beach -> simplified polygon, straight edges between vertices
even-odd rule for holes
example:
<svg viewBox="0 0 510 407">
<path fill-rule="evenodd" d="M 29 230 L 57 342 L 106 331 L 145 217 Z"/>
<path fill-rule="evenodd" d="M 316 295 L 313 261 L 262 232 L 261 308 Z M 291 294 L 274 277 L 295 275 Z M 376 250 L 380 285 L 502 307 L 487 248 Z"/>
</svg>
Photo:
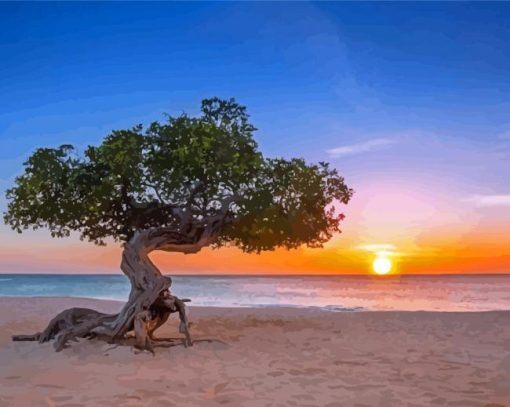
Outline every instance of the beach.
<svg viewBox="0 0 510 407">
<path fill-rule="evenodd" d="M 320 309 L 275 307 L 259 308 L 239 308 L 189 307 L 192 337 L 196 340 L 213 340 L 197 342 L 193 347 L 156 348 L 155 357 L 149 353 L 135 354 L 129 347 L 115 346 L 92 340 L 82 340 L 59 353 L 54 352 L 51 343 L 11 342 L 11 334 L 31 334 L 44 329 L 48 321 L 60 311 L 73 306 L 94 308 L 104 312 L 117 312 L 122 302 L 75 298 L 5 298 L 0 298 L 0 406 L 214 406 L 218 405 L 243 406 L 482 406 L 510 406 L 510 311 L 472 312 L 418 312 L 388 311 L 332 312 Z M 173 318 L 158 331 L 159 337 L 178 337 L 177 318 Z"/>
</svg>

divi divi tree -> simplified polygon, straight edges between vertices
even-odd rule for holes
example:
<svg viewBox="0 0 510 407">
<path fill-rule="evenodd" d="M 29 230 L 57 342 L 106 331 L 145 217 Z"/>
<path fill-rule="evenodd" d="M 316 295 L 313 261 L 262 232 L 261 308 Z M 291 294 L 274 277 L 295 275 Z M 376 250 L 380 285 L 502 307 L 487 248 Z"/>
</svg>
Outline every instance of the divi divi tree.
<svg viewBox="0 0 510 407">
<path fill-rule="evenodd" d="M 154 122 L 145 128 L 141 125 L 125 130 L 117 130 L 106 136 L 99 146 L 90 146 L 80 155 L 70 144 L 55 148 L 38 148 L 24 164 L 24 172 L 16 178 L 14 186 L 7 191 L 8 207 L 4 217 L 5 222 L 18 232 L 28 229 L 48 228 L 53 237 L 66 237 L 77 231 L 82 239 L 101 245 L 114 241 L 123 245 L 120 269 L 130 279 L 131 291 L 127 302 L 118 315 L 106 315 L 92 310 L 73 308 L 58 315 L 43 332 L 34 337 L 41 342 L 56 338 L 56 350 L 62 349 L 68 340 L 80 337 L 100 337 L 112 342 L 123 339 L 129 331 L 135 330 L 139 346 L 149 348 L 153 332 L 168 316 L 155 322 L 148 312 L 172 281 L 162 275 L 148 255 L 153 251 L 159 250 L 189 254 L 196 253 L 205 247 L 235 246 L 245 252 L 259 252 L 278 248 L 293 249 L 300 246 L 319 247 L 340 231 L 340 224 L 344 216 L 339 210 L 340 204 L 347 204 L 353 194 L 336 170 L 323 162 L 311 165 L 302 159 L 266 158 L 258 149 L 252 134 L 257 130 L 250 122 L 246 109 L 234 101 L 214 98 L 202 100 L 201 115 L 195 118 L 185 114 L 169 118 L 165 123 Z"/>
</svg>

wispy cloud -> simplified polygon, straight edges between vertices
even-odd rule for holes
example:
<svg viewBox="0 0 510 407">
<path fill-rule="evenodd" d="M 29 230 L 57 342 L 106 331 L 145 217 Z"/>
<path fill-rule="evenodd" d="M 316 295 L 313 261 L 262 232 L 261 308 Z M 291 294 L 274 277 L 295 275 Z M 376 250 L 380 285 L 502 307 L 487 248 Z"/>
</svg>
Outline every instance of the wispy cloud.
<svg viewBox="0 0 510 407">
<path fill-rule="evenodd" d="M 392 251 L 396 250 L 396 249 L 395 245 L 391 244 L 363 244 L 365 245 L 361 245 L 357 246 L 357 249 L 362 250 L 373 252 L 386 251 Z"/>
<path fill-rule="evenodd" d="M 500 195 L 476 195 L 466 198 L 465 201 L 470 202 L 474 204 L 479 207 L 485 207 L 506 206 L 510 206 L 510 194 L 502 194 Z"/>
<path fill-rule="evenodd" d="M 384 138 L 375 138 L 377 139 L 367 140 L 367 141 L 350 145 L 341 146 L 327 150 L 327 153 L 333 158 L 339 157 L 341 156 L 350 155 L 368 152 L 390 146 L 390 145 L 395 144 L 396 140 L 392 139 Z"/>
<path fill-rule="evenodd" d="M 356 246 L 355 249 L 372 253 L 377 256 L 394 257 L 401 257 L 406 255 L 404 252 L 398 251 L 396 246 L 392 244 L 382 243 L 384 244 L 364 244 Z"/>
<path fill-rule="evenodd" d="M 504 132 L 500 134 L 499 134 L 498 138 L 504 140 L 510 140 L 510 130 L 508 130 Z"/>
</svg>

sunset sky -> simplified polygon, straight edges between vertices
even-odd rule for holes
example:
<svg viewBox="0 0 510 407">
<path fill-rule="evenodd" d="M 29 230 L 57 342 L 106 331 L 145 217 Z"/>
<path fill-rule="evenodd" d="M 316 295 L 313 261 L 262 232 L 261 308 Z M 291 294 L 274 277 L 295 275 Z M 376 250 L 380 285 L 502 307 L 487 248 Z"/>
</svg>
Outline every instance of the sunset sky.
<svg viewBox="0 0 510 407">
<path fill-rule="evenodd" d="M 396 273 L 510 273 L 510 3 L 219 3 L 64 3 L 0 3 L 0 211 L 6 210 L 5 190 L 22 170 L 22 163 L 36 147 L 74 144 L 82 151 L 88 144 L 97 144 L 111 130 L 164 119 L 163 113 L 197 113 L 201 99 L 212 96 L 233 97 L 246 106 L 257 129 L 256 138 L 265 156 L 304 157 L 308 162 L 327 160 L 345 176 L 347 184 L 356 191 L 351 203 L 342 209 L 346 215 L 342 234 L 333 238 L 323 249 L 303 249 L 248 255 L 230 248 L 189 256 L 161 253 L 152 256 L 165 273 L 370 273 L 374 254 L 384 250 L 393 260 Z M 20 236 L 0 223 L 0 272 L 78 272 L 83 273 L 118 272 L 120 249 L 115 243 L 105 248 L 71 239 L 52 239 L 47 231 L 28 231 Z"/>
</svg>

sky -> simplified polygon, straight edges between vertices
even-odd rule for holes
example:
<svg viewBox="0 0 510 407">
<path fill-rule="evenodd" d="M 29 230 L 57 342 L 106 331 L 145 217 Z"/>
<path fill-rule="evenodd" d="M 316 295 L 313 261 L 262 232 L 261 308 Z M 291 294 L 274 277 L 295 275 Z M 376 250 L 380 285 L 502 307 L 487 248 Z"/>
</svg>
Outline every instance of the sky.
<svg viewBox="0 0 510 407">
<path fill-rule="evenodd" d="M 356 192 L 351 202 L 342 209 L 346 216 L 342 232 L 320 249 L 301 248 L 290 252 L 279 250 L 258 255 L 240 253 L 237 249 L 205 250 L 195 256 L 155 252 L 153 258 L 165 273 L 275 273 L 370 274 L 372 259 L 382 252 L 392 259 L 396 273 L 510 273 L 510 8 L 509 3 L 330 3 L 231 3 L 76 3 L 0 3 L 0 211 L 6 208 L 5 190 L 23 170 L 22 163 L 36 148 L 72 144 L 83 150 L 87 145 L 99 143 L 111 130 L 164 119 L 164 114 L 197 113 L 201 99 L 212 96 L 233 97 L 246 106 L 258 130 L 255 136 L 265 156 L 302 157 L 310 162 L 329 161 Z M 115 243 L 104 248 L 79 241 L 76 235 L 68 239 L 52 239 L 45 230 L 18 235 L 2 223 L 0 227 L 0 272 L 42 273 L 46 272 L 117 273 L 121 250 Z"/>
</svg>

